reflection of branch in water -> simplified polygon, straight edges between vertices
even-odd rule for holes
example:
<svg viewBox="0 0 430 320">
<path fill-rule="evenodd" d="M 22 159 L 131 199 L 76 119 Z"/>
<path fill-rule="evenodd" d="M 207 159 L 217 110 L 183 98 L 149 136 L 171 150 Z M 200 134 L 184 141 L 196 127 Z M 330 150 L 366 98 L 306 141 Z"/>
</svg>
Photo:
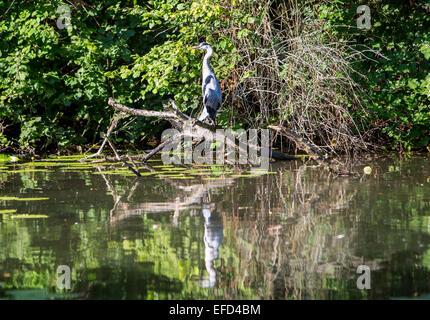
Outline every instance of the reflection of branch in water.
<svg viewBox="0 0 430 320">
<path fill-rule="evenodd" d="M 113 223 L 126 219 L 132 216 L 141 215 L 145 213 L 164 212 L 174 212 L 173 221 L 173 225 L 177 225 L 180 210 L 191 209 L 201 209 L 200 203 L 202 198 L 210 198 L 210 190 L 216 188 L 230 186 L 234 183 L 235 179 L 231 178 L 227 178 L 222 180 L 218 180 L 194 183 L 190 183 L 185 181 L 175 181 L 171 179 L 162 177 L 162 179 L 178 190 L 170 195 L 171 199 L 161 202 L 128 203 L 134 193 L 141 178 L 136 178 L 134 185 L 129 187 L 122 196 L 118 195 L 103 173 L 102 176 L 106 183 L 108 190 L 112 194 L 114 201 L 114 205 L 110 212 L 110 222 Z M 146 170 L 155 171 L 151 166 L 145 164 Z M 126 194 L 130 191 L 130 195 Z"/>
<path fill-rule="evenodd" d="M 213 266 L 213 261 L 218 258 L 219 254 L 219 246 L 221 245 L 223 238 L 223 225 L 221 217 L 216 210 L 214 205 L 204 204 L 202 210 L 205 221 L 204 241 L 205 247 L 205 266 L 207 271 L 209 275 L 208 279 L 205 279 L 200 282 L 200 285 L 205 288 L 209 288 L 214 286 L 216 282 L 216 272 Z"/>
<path fill-rule="evenodd" d="M 107 178 L 105 174 L 101 174 L 101 175 L 104 180 L 108 190 L 111 194 L 113 198 L 114 202 L 114 206 L 112 208 L 109 212 L 109 215 L 111 219 L 113 216 L 114 211 L 116 210 L 118 206 L 121 202 L 122 197 L 128 193 L 127 200 L 129 200 L 133 195 L 139 184 L 139 180 L 137 178 L 133 181 L 135 182 L 129 186 L 124 193 L 124 195 L 119 195 L 116 191 L 115 189 Z M 97 167 L 97 171 L 101 172 L 101 168 Z"/>
<path fill-rule="evenodd" d="M 203 212 L 201 203 L 211 203 L 207 198 L 209 194 L 218 201 L 216 193 L 211 193 L 211 189 L 233 185 L 234 179 L 195 182 L 196 180 L 174 180 L 160 177 L 174 190 L 162 193 L 167 201 L 138 203 L 137 196 L 131 197 L 137 186 L 130 186 L 122 197 L 113 194 L 115 205 L 112 211 L 112 223 L 128 217 L 149 212 L 174 212 L 173 223 L 177 222 L 183 208 L 191 215 L 194 211 L 202 214 L 205 220 L 203 241 L 205 245 L 205 266 L 208 276 L 197 283 L 203 287 L 216 287 L 223 291 L 223 299 L 234 299 L 241 288 L 250 288 L 261 293 L 263 298 L 305 298 L 316 288 L 322 288 L 321 279 L 344 276 L 355 264 L 372 263 L 355 252 L 354 234 L 346 234 L 344 239 L 338 240 L 334 237 L 341 233 L 345 233 L 343 225 L 333 223 L 332 214 L 347 215 L 351 200 L 357 193 L 356 185 L 348 178 L 332 178 L 327 171 L 309 169 L 296 163 L 281 168 L 280 175 L 267 175 L 257 179 L 258 183 L 249 183 L 237 186 L 229 199 L 218 204 L 219 216 L 213 206 L 204 205 Z M 229 249 L 219 258 L 219 247 L 226 239 Z M 215 259 L 226 259 L 219 268 L 214 268 Z M 234 277 L 220 277 L 220 273 L 237 275 Z M 223 228 L 230 237 L 223 239 Z M 222 223 L 220 216 L 226 219 L 227 223 Z"/>
<path fill-rule="evenodd" d="M 133 204 L 128 203 L 138 186 L 140 179 L 136 178 L 135 183 L 129 186 L 123 195 L 119 195 L 114 188 L 105 175 L 100 174 L 105 181 L 107 188 L 112 195 L 114 201 L 114 205 L 110 211 L 110 221 L 113 223 L 137 215 L 150 212 L 162 212 L 175 211 L 172 222 L 176 227 L 180 210 L 201 208 L 200 204 L 202 199 L 205 203 L 202 210 L 203 216 L 205 220 L 204 228 L 205 260 L 205 266 L 209 275 L 207 279 L 203 279 L 200 283 L 201 287 L 208 288 L 213 287 L 216 282 L 216 272 L 212 262 L 219 257 L 219 248 L 223 239 L 223 225 L 221 217 L 216 210 L 214 203 L 210 204 L 210 189 L 228 186 L 232 185 L 235 180 L 231 178 L 227 178 L 222 180 L 209 181 L 205 183 L 184 184 L 168 179 L 163 179 L 181 192 L 187 194 L 182 200 L 179 196 L 173 194 L 174 200 L 163 202 L 148 202 Z M 152 169 L 150 166 L 146 165 L 148 169 Z M 127 201 L 122 200 L 124 197 Z M 133 205 L 132 209 L 128 208 Z M 199 204 L 194 206 L 191 204 Z"/>
</svg>

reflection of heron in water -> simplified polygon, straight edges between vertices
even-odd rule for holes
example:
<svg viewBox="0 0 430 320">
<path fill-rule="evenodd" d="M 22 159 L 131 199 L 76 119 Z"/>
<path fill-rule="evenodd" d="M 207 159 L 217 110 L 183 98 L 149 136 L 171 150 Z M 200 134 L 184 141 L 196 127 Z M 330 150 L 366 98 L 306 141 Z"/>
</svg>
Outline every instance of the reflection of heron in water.
<svg viewBox="0 0 430 320">
<path fill-rule="evenodd" d="M 209 279 L 206 279 L 201 282 L 201 286 L 207 288 L 213 287 L 216 282 L 216 272 L 213 266 L 213 260 L 217 259 L 219 254 L 219 246 L 221 245 L 223 238 L 223 226 L 221 217 L 213 206 L 213 208 L 208 204 L 203 204 L 203 215 L 205 219 L 205 230 L 204 234 L 205 252 L 205 263 L 206 269 L 209 275 Z"/>
</svg>

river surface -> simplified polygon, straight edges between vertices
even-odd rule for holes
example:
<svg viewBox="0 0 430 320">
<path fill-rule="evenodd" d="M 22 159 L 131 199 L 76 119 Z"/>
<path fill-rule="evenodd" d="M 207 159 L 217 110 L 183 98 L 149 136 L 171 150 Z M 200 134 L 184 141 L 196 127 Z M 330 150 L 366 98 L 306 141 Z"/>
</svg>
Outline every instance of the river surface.
<svg viewBox="0 0 430 320">
<path fill-rule="evenodd" d="M 353 176 L 334 176 L 324 169 L 306 161 L 296 161 L 271 163 L 270 174 L 253 176 L 245 171 L 229 170 L 219 166 L 167 167 L 155 161 L 141 170 L 148 173 L 140 178 L 114 170 L 103 163 L 99 167 L 74 164 L 75 159 L 66 157 L 24 164 L 2 164 L 0 172 L 0 298 L 5 299 L 406 299 L 430 299 L 430 154 L 406 156 L 390 155 L 358 161 L 353 165 Z M 66 280 L 70 269 L 70 289 Z"/>
</svg>

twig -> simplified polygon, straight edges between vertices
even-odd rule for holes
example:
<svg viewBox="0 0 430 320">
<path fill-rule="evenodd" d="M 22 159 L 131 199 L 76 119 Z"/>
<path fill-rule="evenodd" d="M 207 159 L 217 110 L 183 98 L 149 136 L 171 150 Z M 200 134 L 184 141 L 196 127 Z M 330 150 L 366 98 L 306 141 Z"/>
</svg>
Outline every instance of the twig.
<svg viewBox="0 0 430 320">
<path fill-rule="evenodd" d="M 172 142 L 177 139 L 179 139 L 184 135 L 182 133 L 178 134 L 177 134 L 170 138 L 169 138 L 159 145 L 146 155 L 138 159 L 143 162 L 147 162 L 151 157 L 157 153 L 162 149 L 168 144 Z"/>
<path fill-rule="evenodd" d="M 100 156 L 104 148 L 106 143 L 108 140 L 108 138 L 112 132 L 117 126 L 120 119 L 121 120 L 125 115 L 126 117 L 126 113 L 122 112 L 120 113 L 119 113 L 117 117 L 115 117 L 110 126 L 106 134 L 105 133 L 105 138 L 100 148 L 97 153 L 94 154 L 83 158 L 79 160 L 81 162 L 94 157 Z"/>
<path fill-rule="evenodd" d="M 291 130 L 290 130 L 276 126 L 268 126 L 268 128 L 280 133 L 296 143 L 303 149 L 307 152 L 319 163 L 329 168 L 330 171 L 339 175 L 347 175 L 351 174 L 350 172 L 340 171 L 339 170 L 338 166 L 333 164 L 330 159 L 329 159 L 316 149 L 316 147 L 314 146 L 305 139 L 301 137 Z"/>
<path fill-rule="evenodd" d="M 114 145 L 106 135 L 105 134 L 105 138 L 109 144 L 113 151 L 117 159 L 117 160 L 122 161 L 135 175 L 140 177 L 141 176 L 138 170 L 135 170 L 126 160 L 119 156 L 118 152 L 115 146 Z"/>
</svg>

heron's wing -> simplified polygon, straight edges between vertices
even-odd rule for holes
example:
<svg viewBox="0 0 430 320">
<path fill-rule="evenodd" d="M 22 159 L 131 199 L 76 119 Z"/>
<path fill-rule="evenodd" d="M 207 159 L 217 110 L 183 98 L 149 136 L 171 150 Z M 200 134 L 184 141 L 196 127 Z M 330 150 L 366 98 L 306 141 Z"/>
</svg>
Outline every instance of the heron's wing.
<svg viewBox="0 0 430 320">
<path fill-rule="evenodd" d="M 205 106 L 209 105 L 213 107 L 218 108 L 221 104 L 221 92 L 220 87 L 216 78 L 215 75 L 211 74 L 205 80 L 203 87 L 203 95 L 204 99 L 203 101 Z"/>
<path fill-rule="evenodd" d="M 212 108 L 217 110 L 220 106 L 221 104 L 220 97 L 216 91 L 211 89 L 207 89 L 207 90 L 204 97 L 204 106 L 206 106 L 208 108 Z"/>
<path fill-rule="evenodd" d="M 202 91 L 204 97 L 208 96 L 207 95 L 207 89 L 210 85 L 211 87 L 211 80 L 212 82 L 215 78 L 214 75 L 210 74 L 210 75 L 205 78 L 207 79 L 204 79 L 203 87 L 202 89 L 203 93 Z M 205 101 L 204 102 L 205 104 Z"/>
</svg>

